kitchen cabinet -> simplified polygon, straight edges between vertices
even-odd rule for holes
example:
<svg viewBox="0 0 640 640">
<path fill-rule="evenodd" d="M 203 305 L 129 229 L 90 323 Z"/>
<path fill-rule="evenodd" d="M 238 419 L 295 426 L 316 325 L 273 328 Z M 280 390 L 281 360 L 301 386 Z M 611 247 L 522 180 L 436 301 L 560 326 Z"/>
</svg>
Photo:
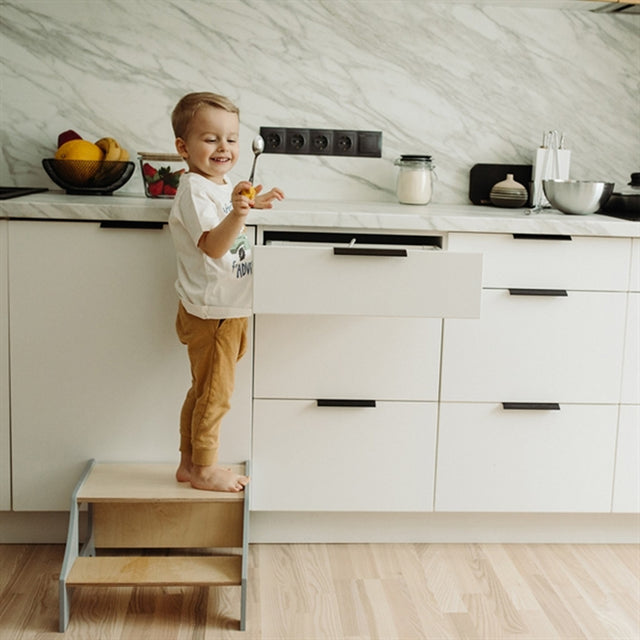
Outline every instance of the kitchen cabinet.
<svg viewBox="0 0 640 640">
<path fill-rule="evenodd" d="M 625 352 L 622 383 L 613 501 L 613 512 L 640 513 L 640 239 L 633 239 L 632 245 L 630 279 L 625 340 Z"/>
<path fill-rule="evenodd" d="M 435 507 L 437 511 L 610 511 L 613 482 L 618 409 L 621 390 L 631 248 L 629 238 L 572 238 L 565 236 L 525 236 L 501 234 L 453 234 L 449 235 L 449 247 L 456 251 L 484 251 L 482 318 L 477 323 L 447 318 L 444 323 L 439 436 Z"/>
<path fill-rule="evenodd" d="M 255 247 L 254 313 L 259 314 L 298 314 L 406 317 L 478 317 L 479 311 L 482 260 L 480 254 L 456 253 L 441 250 L 443 240 L 440 235 L 420 235 L 318 232 L 299 233 L 287 231 L 266 230 L 261 245 Z"/>
<path fill-rule="evenodd" d="M 640 294 L 637 270 L 640 266 L 638 258 L 640 242 L 634 240 L 635 249 L 633 255 L 631 289 L 629 294 L 622 387 L 614 486 L 613 497 L 613 512 L 640 513 Z"/>
<path fill-rule="evenodd" d="M 321 406 L 314 400 L 271 400 L 254 401 L 254 457 L 252 469 L 252 510 L 261 511 L 432 511 L 433 497 L 437 404 L 416 402 L 376 402 L 374 406 L 342 406 L 338 403 Z"/>
<path fill-rule="evenodd" d="M 257 315 L 255 323 L 254 420 L 252 506 L 255 510 L 351 511 L 358 510 L 432 510 L 440 347 L 441 321 L 429 318 L 390 318 L 343 316 Z M 406 485 L 399 494 L 396 479 L 400 468 Z"/>
<path fill-rule="evenodd" d="M 625 336 L 625 349 L 622 381 L 621 402 L 623 404 L 636 405 L 640 404 L 640 292 L 636 291 L 629 292 L 627 311 L 627 320 Z"/>
<path fill-rule="evenodd" d="M 621 405 L 620 410 L 613 496 L 613 506 L 612 511 L 616 513 L 640 513 L 640 404 L 633 405 Z"/>
<path fill-rule="evenodd" d="M 372 398 L 392 401 L 415 400 L 434 401 L 438 400 L 441 321 L 434 319 L 412 318 L 365 318 L 346 316 L 258 315 L 255 320 L 255 349 L 254 398 L 306 399 L 311 398 Z"/>
<path fill-rule="evenodd" d="M 513 512 L 610 512 L 611 491 L 615 453 L 617 409 L 615 405 L 590 404 L 586 405 L 562 404 L 561 408 L 510 410 L 497 403 L 442 403 L 440 410 L 440 426 L 438 444 L 438 468 L 436 498 L 436 511 Z"/>
<path fill-rule="evenodd" d="M 123 228 L 106 228 L 95 222 L 42 222 L 23 220 L 9 222 L 10 267 L 11 377 L 13 477 L 13 509 L 18 510 L 68 510 L 72 488 L 89 458 L 105 461 L 177 461 L 179 412 L 190 381 L 187 354 L 174 332 L 176 308 L 174 253 L 167 225 L 127 225 Z M 252 351 L 239 364 L 232 408 L 222 427 L 220 458 L 231 462 L 250 458 Z"/>
<path fill-rule="evenodd" d="M 8 222 L 0 219 L 0 510 L 9 510 L 11 506 L 11 472 L 10 449 L 9 364 L 9 334 L 8 311 Z"/>
<path fill-rule="evenodd" d="M 624 292 L 595 292 L 569 291 L 564 295 L 516 295 L 502 289 L 483 291 L 483 310 L 481 319 L 474 322 L 448 321 L 444 328 L 445 351 L 442 373 L 442 401 L 528 402 L 617 403 L 619 399 L 623 356 L 626 298 Z"/>
<path fill-rule="evenodd" d="M 640 239 L 635 238 L 632 240 L 631 259 L 630 282 L 629 290 L 633 292 L 640 292 Z"/>
<path fill-rule="evenodd" d="M 222 460 L 252 459 L 251 503 L 254 541 L 457 540 L 495 539 L 496 530 L 504 541 L 630 539 L 639 500 L 638 318 L 640 243 L 631 224 L 598 216 L 504 216 L 492 208 L 431 206 L 427 215 L 393 205 L 334 204 L 285 202 L 275 210 L 252 212 L 250 223 L 260 225 L 256 251 L 256 291 L 259 307 L 252 328 L 254 349 L 240 363 L 232 411 L 222 430 Z M 27 198 L 12 202 L 0 224 L 0 305 L 10 303 L 11 337 L 0 313 L 0 357 L 11 358 L 13 477 L 6 454 L 0 470 L 6 505 L 21 512 L 5 514 L 4 527 L 29 528 L 24 539 L 41 539 L 42 523 L 55 520 L 63 531 L 72 487 L 89 456 L 104 461 L 169 461 L 178 459 L 178 416 L 189 381 L 187 357 L 175 334 L 174 255 L 167 229 L 103 228 L 94 219 L 131 219 L 163 218 L 158 204 L 143 198 L 86 198 L 49 194 L 36 204 L 40 218 L 69 217 L 74 221 L 15 219 L 35 215 Z M 28 471 L 35 466 L 41 474 L 32 482 Z M 51 542 L 62 538 L 47 528 Z M 0 446 L 10 446 L 8 431 Z"/>
<path fill-rule="evenodd" d="M 442 237 L 323 232 L 300 234 L 266 230 L 255 252 L 256 278 L 254 283 L 255 345 L 252 508 L 257 511 L 432 511 L 442 316 L 474 317 L 480 312 L 481 255 L 441 251 Z M 402 475 L 402 489 L 398 490 L 398 473 Z"/>
<path fill-rule="evenodd" d="M 555 234 L 499 233 L 451 233 L 448 237 L 448 247 L 451 252 L 466 251 L 481 252 L 483 256 L 483 274 L 482 285 L 484 289 L 528 287 L 532 288 L 603 291 L 628 291 L 631 245 L 631 238 L 605 238 L 590 236 L 575 236 Z"/>
</svg>

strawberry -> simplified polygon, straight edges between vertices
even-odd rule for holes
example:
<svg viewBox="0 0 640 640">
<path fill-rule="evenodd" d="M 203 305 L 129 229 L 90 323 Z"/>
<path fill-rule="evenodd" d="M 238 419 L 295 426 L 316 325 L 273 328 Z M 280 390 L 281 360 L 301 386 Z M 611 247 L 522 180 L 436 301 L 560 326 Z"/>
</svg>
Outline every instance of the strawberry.
<svg viewBox="0 0 640 640">
<path fill-rule="evenodd" d="M 163 195 L 174 196 L 177 192 L 177 191 L 176 187 L 175 187 L 170 184 L 164 184 L 163 192 L 162 190 Z"/>
<path fill-rule="evenodd" d="M 148 192 L 151 197 L 157 197 L 163 193 L 164 184 L 162 180 L 158 180 L 153 182 L 148 185 Z"/>
<path fill-rule="evenodd" d="M 142 167 L 143 173 L 149 196 L 154 197 L 158 197 L 162 195 L 171 196 L 175 196 L 180 176 L 185 170 L 181 169 L 172 173 L 170 165 L 156 169 L 148 163 L 144 163 Z"/>
<path fill-rule="evenodd" d="M 146 180 L 149 181 L 149 178 L 154 178 L 158 173 L 158 172 L 153 166 L 148 163 L 144 163 L 143 166 L 143 173 L 145 177 Z"/>
</svg>

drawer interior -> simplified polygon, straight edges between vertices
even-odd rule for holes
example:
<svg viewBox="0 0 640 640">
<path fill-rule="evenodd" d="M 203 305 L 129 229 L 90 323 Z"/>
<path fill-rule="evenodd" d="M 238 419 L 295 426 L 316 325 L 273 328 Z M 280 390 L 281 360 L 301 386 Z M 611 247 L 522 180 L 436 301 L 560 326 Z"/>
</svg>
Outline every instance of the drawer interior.
<svg viewBox="0 0 640 640">
<path fill-rule="evenodd" d="M 378 234 L 362 232 L 336 232 L 330 231 L 314 232 L 282 230 L 266 230 L 263 232 L 262 245 L 274 245 L 321 246 L 333 245 L 337 247 L 365 248 L 400 247 L 409 247 L 413 249 L 443 249 L 443 238 L 439 235 Z"/>
</svg>

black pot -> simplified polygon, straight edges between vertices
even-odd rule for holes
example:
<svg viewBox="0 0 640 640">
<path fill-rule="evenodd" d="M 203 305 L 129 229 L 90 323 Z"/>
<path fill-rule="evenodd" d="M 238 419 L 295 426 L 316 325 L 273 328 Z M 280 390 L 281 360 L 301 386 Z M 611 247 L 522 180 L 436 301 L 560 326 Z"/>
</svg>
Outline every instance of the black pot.
<svg viewBox="0 0 640 640">
<path fill-rule="evenodd" d="M 613 192 L 608 200 L 602 207 L 601 212 L 608 215 L 631 220 L 640 220 L 640 172 L 635 172 L 630 174 L 630 181 L 628 184 L 630 188 L 623 193 L 619 192 Z"/>
</svg>

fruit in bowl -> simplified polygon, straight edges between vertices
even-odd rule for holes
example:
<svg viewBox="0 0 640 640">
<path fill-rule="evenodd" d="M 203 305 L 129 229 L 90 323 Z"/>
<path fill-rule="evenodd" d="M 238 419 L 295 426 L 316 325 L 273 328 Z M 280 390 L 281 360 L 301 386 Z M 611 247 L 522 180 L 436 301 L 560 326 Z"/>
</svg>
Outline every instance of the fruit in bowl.
<svg viewBox="0 0 640 640">
<path fill-rule="evenodd" d="M 182 174 L 186 171 L 183 158 L 177 154 L 168 154 L 139 152 L 139 160 L 144 180 L 145 193 L 147 197 L 154 198 L 173 198 L 176 194 L 179 181 Z"/>
<path fill-rule="evenodd" d="M 133 162 L 108 161 L 70 160 L 50 158 L 42 160 L 42 164 L 46 172 L 55 184 L 70 194 L 107 195 L 120 188 L 130 179 L 133 174 L 135 166 Z"/>
<path fill-rule="evenodd" d="M 101 163 L 104 159 L 104 152 L 100 147 L 86 140 L 80 139 L 74 139 L 63 143 L 55 153 L 54 160 L 61 161 L 56 163 L 56 168 L 60 175 L 64 180 L 77 186 L 82 186 L 88 183 L 99 170 Z"/>
<path fill-rule="evenodd" d="M 124 185 L 130 178 L 134 169 L 133 163 L 129 161 L 129 153 L 114 138 L 104 137 L 93 143 L 80 137 L 74 130 L 68 130 L 58 136 L 59 145 L 54 157 L 42 161 L 45 170 L 53 182 L 70 193 L 91 193 L 108 194 Z"/>
</svg>

